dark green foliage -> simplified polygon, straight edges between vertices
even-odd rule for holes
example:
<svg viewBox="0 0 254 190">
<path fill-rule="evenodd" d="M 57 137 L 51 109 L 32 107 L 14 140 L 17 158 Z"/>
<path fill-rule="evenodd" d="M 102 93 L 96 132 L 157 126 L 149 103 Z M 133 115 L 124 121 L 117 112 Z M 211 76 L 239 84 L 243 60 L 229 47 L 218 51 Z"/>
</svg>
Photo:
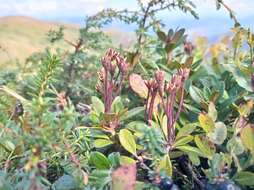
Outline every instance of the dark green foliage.
<svg viewBox="0 0 254 190">
<path fill-rule="evenodd" d="M 175 190 L 180 189 L 213 189 L 217 190 L 232 189 L 250 190 L 254 187 L 253 161 L 254 149 L 253 110 L 254 104 L 253 83 L 253 58 L 254 36 L 251 31 L 240 27 L 234 27 L 232 36 L 209 48 L 201 42 L 193 43 L 189 41 L 184 29 L 165 29 L 159 18 L 158 12 L 177 8 L 196 17 L 194 4 L 188 0 L 164 1 L 151 0 L 147 2 L 138 0 L 139 10 L 134 11 L 124 10 L 120 11 L 108 9 L 86 19 L 85 27 L 81 29 L 76 41 L 72 42 L 65 38 L 63 28 L 48 33 L 49 41 L 53 43 L 63 40 L 71 49 L 58 49 L 55 54 L 49 52 L 50 47 L 44 52 L 37 53 L 28 58 L 26 67 L 0 71 L 0 190 L 39 190 L 50 189 L 54 190 L 133 189 Z M 101 28 L 115 19 L 138 26 L 136 33 L 136 41 L 128 50 L 119 46 L 117 51 L 107 48 L 113 46 Z M 227 5 L 223 1 L 217 0 L 217 8 L 223 7 L 228 10 L 232 19 L 236 22 L 236 19 Z M 98 86 L 94 85 L 99 81 Z"/>
</svg>

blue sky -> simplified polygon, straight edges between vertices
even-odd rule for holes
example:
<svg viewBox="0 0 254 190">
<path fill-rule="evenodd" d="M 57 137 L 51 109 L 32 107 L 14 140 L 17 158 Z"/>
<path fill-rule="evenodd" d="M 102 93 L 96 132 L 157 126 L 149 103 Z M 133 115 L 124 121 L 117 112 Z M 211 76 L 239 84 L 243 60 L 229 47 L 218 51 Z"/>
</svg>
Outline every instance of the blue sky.
<svg viewBox="0 0 254 190">
<path fill-rule="evenodd" d="M 137 5 L 135 0 L 40 0 L 42 1 L 34 0 L 0 0 L 0 16 L 20 15 L 33 17 L 45 20 L 64 22 L 74 23 L 82 25 L 85 15 L 91 15 L 104 8 L 114 8 L 121 9 L 125 8 L 132 9 L 136 9 Z M 186 27 L 190 35 L 201 35 L 209 37 L 211 39 L 215 38 L 220 35 L 228 32 L 233 23 L 230 19 L 226 11 L 222 9 L 219 11 L 216 10 L 214 0 L 192 0 L 197 6 L 197 12 L 199 13 L 200 19 L 196 20 L 189 15 L 183 14 L 178 11 L 164 12 L 159 16 L 166 22 L 168 27 L 174 28 L 179 27 Z M 249 27 L 254 31 L 254 0 L 224 0 L 235 12 L 240 21 L 244 26 Z M 121 25 L 121 29 L 126 30 L 130 30 L 130 28 Z M 120 27 L 115 22 L 114 27 Z"/>
</svg>

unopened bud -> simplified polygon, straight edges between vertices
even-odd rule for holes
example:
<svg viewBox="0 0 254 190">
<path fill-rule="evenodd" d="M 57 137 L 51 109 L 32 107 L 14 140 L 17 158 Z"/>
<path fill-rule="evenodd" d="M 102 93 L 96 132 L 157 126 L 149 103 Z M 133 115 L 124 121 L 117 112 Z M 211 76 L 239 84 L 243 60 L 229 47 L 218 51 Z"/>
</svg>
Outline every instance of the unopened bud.
<svg viewBox="0 0 254 190">
<path fill-rule="evenodd" d="M 159 72 L 158 70 L 155 74 L 155 78 L 158 84 L 161 85 L 164 81 L 165 75 L 164 71 L 159 70 Z"/>
<path fill-rule="evenodd" d="M 186 54 L 191 55 L 194 48 L 193 44 L 190 42 L 185 42 L 184 45 L 184 50 Z"/>
<path fill-rule="evenodd" d="M 178 74 L 182 77 L 183 81 L 187 79 L 189 77 L 190 69 L 186 68 L 181 68 L 180 70 L 179 68 Z"/>
</svg>

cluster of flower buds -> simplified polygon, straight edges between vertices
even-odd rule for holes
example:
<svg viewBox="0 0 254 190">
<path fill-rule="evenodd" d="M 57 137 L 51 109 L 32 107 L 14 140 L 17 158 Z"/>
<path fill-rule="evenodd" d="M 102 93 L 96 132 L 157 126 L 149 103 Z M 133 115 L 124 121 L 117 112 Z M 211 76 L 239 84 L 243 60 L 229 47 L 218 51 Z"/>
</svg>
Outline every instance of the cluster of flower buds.
<svg viewBox="0 0 254 190">
<path fill-rule="evenodd" d="M 159 72 L 158 70 L 155 74 L 155 79 L 157 83 L 159 89 L 159 93 L 163 93 L 164 83 L 165 78 L 165 74 L 164 71 L 159 70 Z"/>
<path fill-rule="evenodd" d="M 188 78 L 190 70 L 187 68 L 183 68 L 179 69 L 178 73 L 173 75 L 170 82 L 166 87 L 166 91 L 170 93 L 173 91 L 175 91 L 179 90 L 183 86 L 186 79 Z"/>
<path fill-rule="evenodd" d="M 252 90 L 254 93 L 254 74 L 251 74 L 251 84 Z M 252 66 L 254 69 L 254 61 L 253 59 Z"/>
<path fill-rule="evenodd" d="M 145 81 L 145 84 L 148 90 L 146 106 L 146 113 L 148 124 L 149 126 L 150 124 L 151 119 L 152 121 L 152 116 L 155 100 L 156 97 L 159 89 L 159 86 L 157 81 L 153 79 Z"/>
<path fill-rule="evenodd" d="M 106 113 L 110 112 L 111 105 L 115 97 L 119 95 L 123 84 L 123 82 L 127 74 L 128 69 L 128 65 L 125 58 L 120 55 L 119 53 L 112 49 L 109 49 L 104 56 L 101 61 L 103 67 L 102 68 L 98 73 L 99 82 L 96 86 L 96 90 L 102 94 L 104 99 L 105 110 L 105 114 Z"/>
<path fill-rule="evenodd" d="M 194 45 L 190 42 L 186 42 L 188 41 L 184 42 L 184 50 L 187 55 L 191 55 L 194 49 Z"/>
<path fill-rule="evenodd" d="M 167 117 L 168 139 L 170 145 L 173 141 L 175 136 L 174 133 L 174 127 L 175 123 L 178 119 L 181 111 L 182 110 L 184 95 L 184 84 L 187 79 L 189 75 L 190 69 L 186 68 L 182 68 L 178 70 L 178 73 L 173 75 L 170 81 L 171 82 L 166 83 L 165 80 L 165 73 L 162 71 L 157 71 L 155 74 L 155 79 L 152 79 L 148 81 L 144 81 L 148 89 L 148 94 L 146 106 L 146 113 L 148 125 L 150 125 L 150 121 L 152 120 L 152 115 L 154 107 L 156 96 L 160 95 L 159 96 L 161 100 L 162 106 Z M 176 95 L 179 91 L 181 95 L 180 97 L 178 109 L 175 113 L 174 108 L 174 107 L 176 100 Z"/>
<path fill-rule="evenodd" d="M 120 72 L 126 74 L 128 69 L 128 65 L 125 58 L 122 57 L 119 53 L 112 49 L 109 49 L 106 53 L 106 54 L 102 59 L 102 64 L 105 70 L 109 71 L 112 76 L 115 72 L 116 66 L 117 66 Z"/>
</svg>

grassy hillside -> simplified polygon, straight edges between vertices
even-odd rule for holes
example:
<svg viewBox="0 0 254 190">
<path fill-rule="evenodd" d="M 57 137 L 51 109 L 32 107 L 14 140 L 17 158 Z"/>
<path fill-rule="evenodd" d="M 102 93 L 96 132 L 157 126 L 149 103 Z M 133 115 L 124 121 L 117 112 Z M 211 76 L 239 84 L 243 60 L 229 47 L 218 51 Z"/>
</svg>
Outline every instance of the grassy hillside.
<svg viewBox="0 0 254 190">
<path fill-rule="evenodd" d="M 9 17 L 4 17 L 0 18 L 0 66 L 10 66 L 5 63 L 10 62 L 17 62 L 17 60 L 22 64 L 28 56 L 35 52 L 41 51 L 49 45 L 46 35 L 48 31 L 52 29 L 57 29 L 62 24 L 65 28 L 65 35 L 67 39 L 71 40 L 75 40 L 78 36 L 78 31 L 79 27 L 75 25 L 55 23 L 52 23 L 35 19 L 34 18 L 17 16 L 13 16 Z M 113 42 L 121 42 L 125 45 L 132 43 L 133 39 L 133 35 L 122 32 L 114 28 L 110 28 L 105 32 L 112 37 Z M 67 43 L 61 42 L 56 44 L 54 48 L 61 46 L 67 46 Z"/>
<path fill-rule="evenodd" d="M 0 65 L 10 61 L 18 60 L 22 62 L 31 54 L 43 50 L 48 44 L 47 37 L 46 35 L 49 30 L 58 28 L 61 25 L 57 23 L 49 23 L 34 19 L 26 17 L 4 17 L 0 19 L 0 44 L 1 48 L 0 53 Z M 68 39 L 74 39 L 78 34 L 78 27 L 73 25 L 68 25 L 64 24 L 65 28 L 66 28 L 65 33 Z M 65 45 L 60 43 L 56 46 Z"/>
</svg>

